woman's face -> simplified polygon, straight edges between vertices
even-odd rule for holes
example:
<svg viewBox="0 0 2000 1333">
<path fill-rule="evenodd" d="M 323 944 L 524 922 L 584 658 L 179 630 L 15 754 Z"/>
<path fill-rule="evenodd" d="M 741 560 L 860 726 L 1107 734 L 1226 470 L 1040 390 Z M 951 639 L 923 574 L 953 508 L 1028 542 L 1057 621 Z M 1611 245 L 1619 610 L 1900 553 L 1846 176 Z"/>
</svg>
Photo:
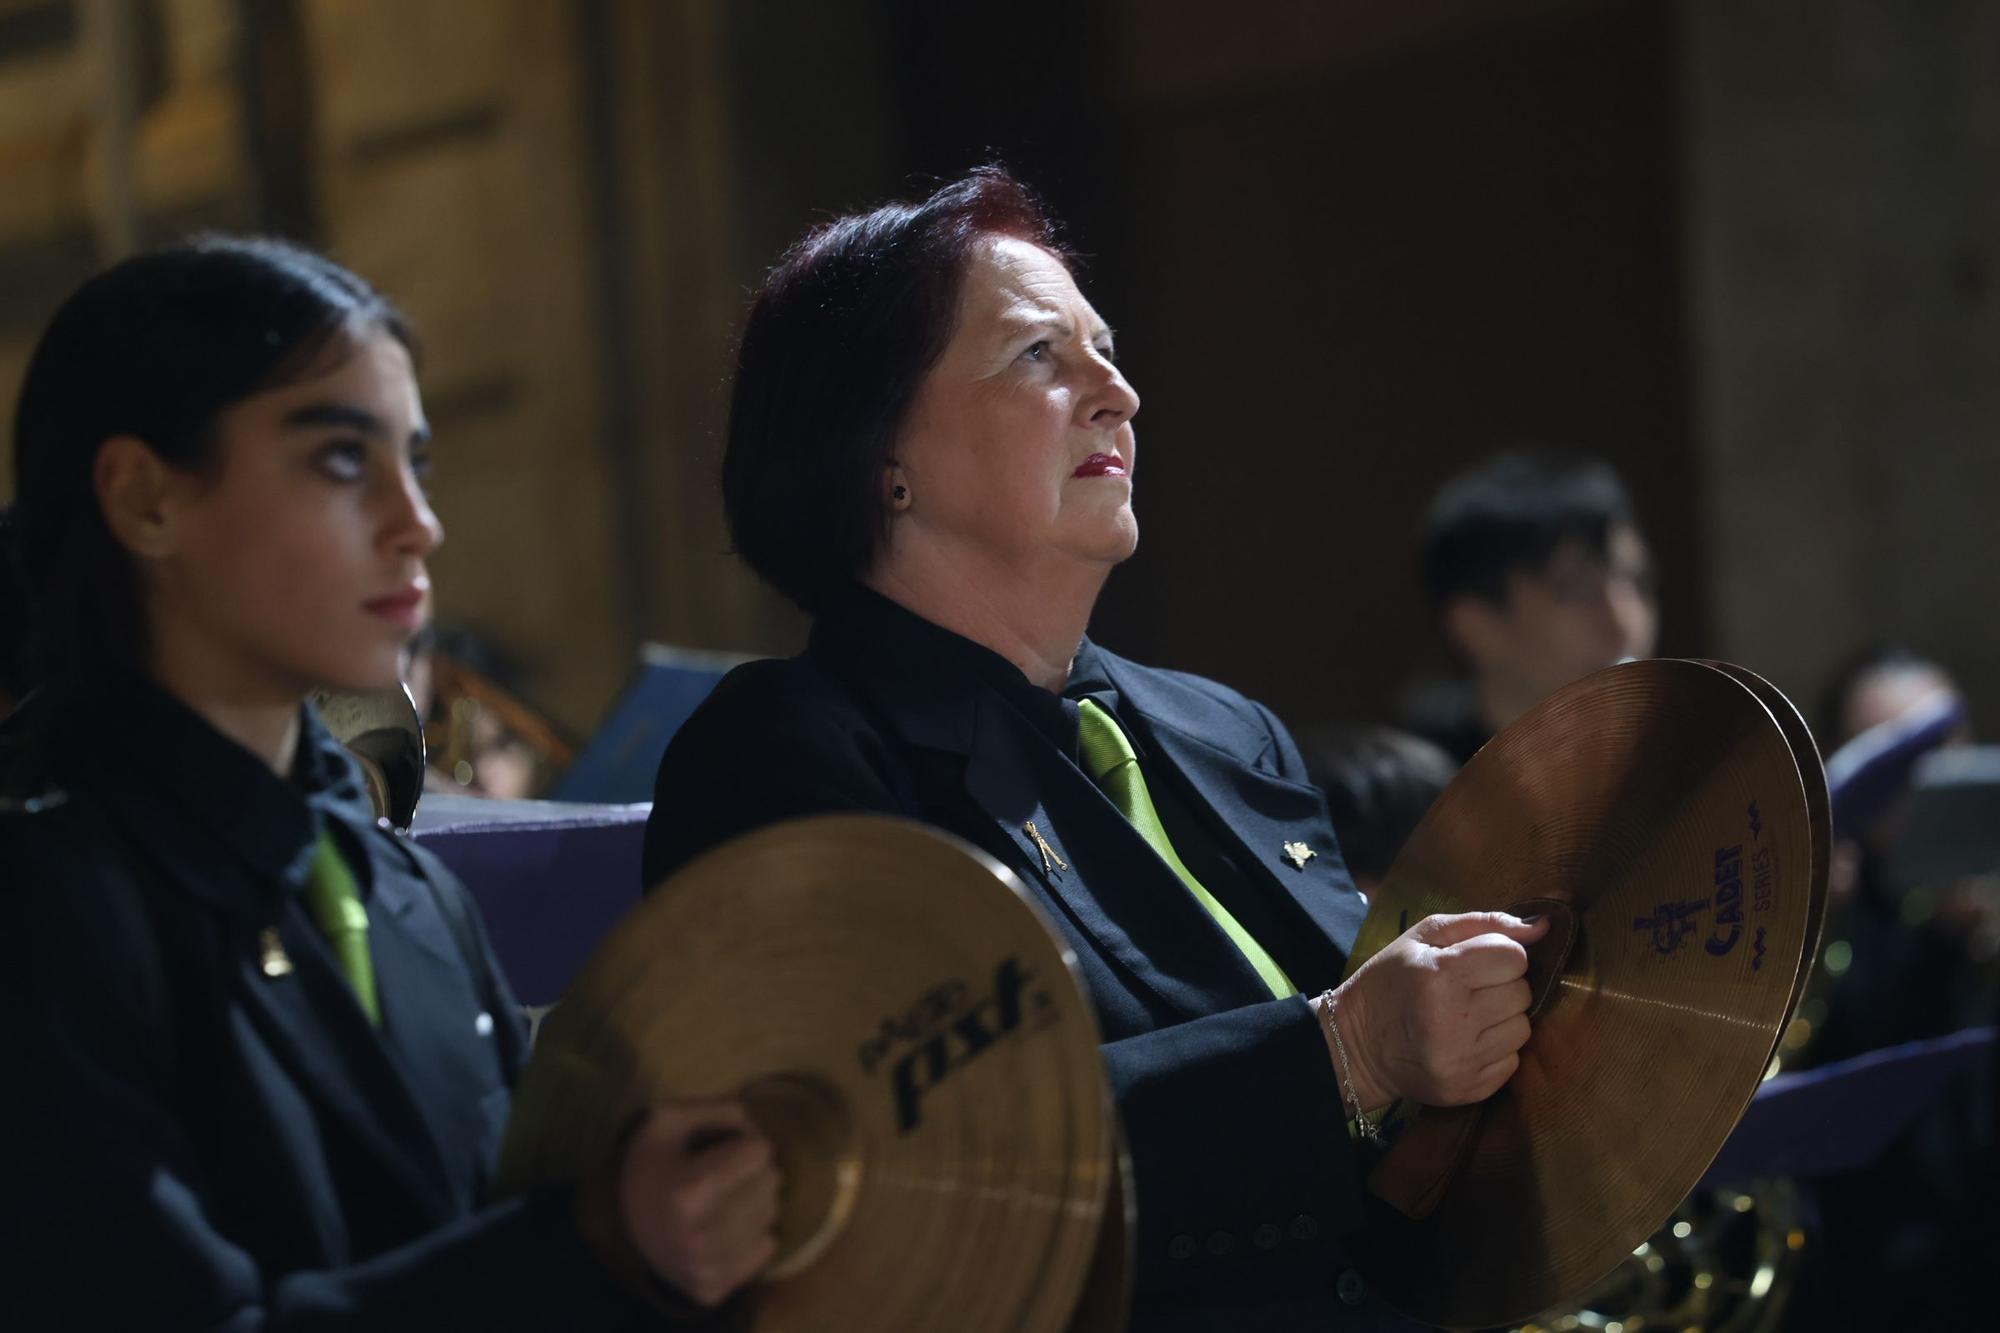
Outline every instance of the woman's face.
<svg viewBox="0 0 2000 1333">
<path fill-rule="evenodd" d="M 1108 567 L 1130 556 L 1137 543 L 1137 524 L 1131 508 L 1135 440 L 1131 422 L 1140 400 L 1112 362 L 1112 333 L 1081 294 L 1065 266 L 1042 248 L 1011 237 L 990 236 L 977 243 L 969 256 L 955 330 L 942 356 L 920 386 L 897 439 L 895 480 L 908 487 L 908 507 L 896 513 L 890 547 L 917 544 L 980 569 L 1031 567 L 1052 557 Z"/>
<path fill-rule="evenodd" d="M 364 689 L 394 686 L 405 642 L 427 617 L 430 593 L 425 561 L 444 536 L 419 481 L 427 465 L 427 428 L 406 349 L 387 334 L 371 333 L 304 379 L 249 398 L 222 413 L 216 423 L 219 469 L 197 476 L 176 474 L 168 502 L 170 549 L 144 564 L 156 669 L 169 656 L 176 673 L 247 694 L 298 695 L 311 688 Z"/>
</svg>

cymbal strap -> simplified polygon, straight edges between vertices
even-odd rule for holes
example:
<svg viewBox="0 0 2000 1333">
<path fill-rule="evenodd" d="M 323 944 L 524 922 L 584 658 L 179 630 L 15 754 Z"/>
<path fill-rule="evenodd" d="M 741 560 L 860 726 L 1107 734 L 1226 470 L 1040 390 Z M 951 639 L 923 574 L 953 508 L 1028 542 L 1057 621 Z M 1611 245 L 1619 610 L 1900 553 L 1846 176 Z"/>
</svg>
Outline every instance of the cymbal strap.
<svg viewBox="0 0 2000 1333">
<path fill-rule="evenodd" d="M 1531 1001 L 1526 1013 L 1531 1022 L 1539 1018 L 1552 1000 L 1578 938 L 1579 922 L 1577 914 L 1569 903 L 1554 899 L 1538 898 L 1517 903 L 1508 909 L 1509 913 L 1523 919 L 1545 918 L 1551 923 L 1543 936 L 1525 946 L 1528 959 L 1527 977 L 1531 991 Z"/>
<path fill-rule="evenodd" d="M 1369 1192 L 1412 1221 L 1425 1219 L 1446 1195 L 1463 1162 L 1485 1110 L 1484 1102 L 1461 1106 L 1420 1108 L 1371 1172 L 1368 1181 Z"/>
</svg>

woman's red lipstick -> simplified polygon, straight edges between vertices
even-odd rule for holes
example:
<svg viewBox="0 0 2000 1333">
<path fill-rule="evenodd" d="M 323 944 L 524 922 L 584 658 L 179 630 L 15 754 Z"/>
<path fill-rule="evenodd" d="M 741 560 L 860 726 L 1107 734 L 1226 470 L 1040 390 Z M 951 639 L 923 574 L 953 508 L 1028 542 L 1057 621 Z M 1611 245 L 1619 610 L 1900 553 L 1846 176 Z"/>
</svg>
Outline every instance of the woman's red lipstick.
<svg viewBox="0 0 2000 1333">
<path fill-rule="evenodd" d="M 1099 452 L 1089 456 L 1075 470 L 1072 475 L 1077 478 L 1104 476 L 1129 476 L 1128 470 L 1120 456 L 1114 453 Z"/>
<path fill-rule="evenodd" d="M 428 588 L 420 584 L 413 584 L 393 594 L 367 601 L 362 608 L 369 613 L 394 623 L 412 633 L 423 626 L 425 616 L 425 605 Z"/>
</svg>

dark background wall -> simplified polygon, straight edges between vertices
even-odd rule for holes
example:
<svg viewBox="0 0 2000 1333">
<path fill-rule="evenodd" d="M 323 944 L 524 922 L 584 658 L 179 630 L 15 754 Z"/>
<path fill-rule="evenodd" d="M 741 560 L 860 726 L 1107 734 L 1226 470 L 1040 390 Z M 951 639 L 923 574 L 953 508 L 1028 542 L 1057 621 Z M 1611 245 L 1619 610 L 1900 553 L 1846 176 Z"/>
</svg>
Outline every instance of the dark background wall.
<svg viewBox="0 0 2000 1333">
<path fill-rule="evenodd" d="M 1673 45 L 1664 4 L 1495 6 L 1478 15 L 1419 5 L 1395 21 L 1355 25 L 1352 6 L 1248 6 L 1283 23 L 1271 42 L 1229 43 L 1252 24 L 1247 10 L 1181 5 L 1072 6 L 1055 34 L 996 44 L 990 14 L 976 7 L 899 4 L 847 9 L 869 37 L 865 64 L 814 61 L 767 99 L 761 82 L 740 116 L 758 137 L 739 160 L 769 255 L 819 208 L 848 204 L 997 155 L 1039 187 L 1068 220 L 1092 299 L 1119 331 L 1122 364 L 1139 391 L 1141 553 L 1112 579 L 1097 622 L 1098 637 L 1132 655 L 1229 679 L 1300 722 L 1385 715 L 1412 668 L 1442 668 L 1412 571 L 1410 536 L 1426 497 L 1449 473 L 1502 443 L 1543 441 L 1599 451 L 1632 481 L 1666 569 L 1668 647 L 1692 652 L 1704 640 L 1680 312 Z M 741 13 L 746 58 L 760 70 L 811 50 L 845 53 L 850 26 L 805 41 L 762 9 Z M 886 133 L 849 136 L 846 109 L 829 124 L 810 113 L 852 88 Z"/>
<path fill-rule="evenodd" d="M 522 691 L 576 734 L 592 729 L 648 638 L 701 647 L 789 652 L 804 626 L 729 557 L 713 490 L 732 341 L 749 291 L 783 246 L 811 222 L 1000 157 L 1041 189 L 1069 223 L 1089 293 L 1120 331 L 1121 355 L 1139 391 L 1141 553 L 1109 584 L 1096 632 L 1129 654 L 1222 677 L 1275 704 L 1294 724 L 1387 716 L 1408 677 L 1444 668 L 1415 587 L 1408 540 L 1425 498 L 1455 469 L 1505 442 L 1544 442 L 1599 451 L 1627 475 L 1660 558 L 1666 652 L 1730 655 L 1809 697 L 1835 657 L 1863 638 L 1895 633 L 1963 670 L 1980 712 L 2000 710 L 1990 508 L 2000 488 L 2000 323 L 1992 288 L 2000 254 L 2000 9 L 1979 0 L 1236 0 L 1083 0 L 1030 13 L 888 0 L 0 0 L 0 391 L 9 400 L 32 338 L 59 293 L 92 263 L 194 224 L 274 227 L 330 247 L 403 300 L 428 338 L 426 390 L 441 439 L 436 494 L 452 535 L 440 564 L 441 614 L 484 633 L 520 663 Z"/>
<path fill-rule="evenodd" d="M 1761 0 L 1753 5 L 1689 5 L 1683 19 L 1689 349 L 1697 415 L 1691 437 L 1704 481 L 1700 536 L 1709 551 L 1716 642 L 1792 688 L 1814 688 L 1829 653 L 1885 635 L 1918 645 L 1962 676 L 1988 740 L 2000 722 L 2000 548 L 1993 516 L 2000 501 L 2000 72 L 2000 7 L 1981 0 L 1838 0 L 1805 8 Z"/>
<path fill-rule="evenodd" d="M 1427 497 L 1451 472 L 1505 442 L 1543 441 L 1602 452 L 1633 484 L 1667 570 L 1669 649 L 1702 641 L 1701 601 L 1688 534 L 1696 501 L 1684 436 L 1669 46 L 1659 5 L 1559 9 L 1395 49 L 1339 53 L 1320 66 L 1135 97 L 1128 123 L 1133 149 L 1121 310 L 1135 371 L 1146 390 L 1142 520 L 1155 534 L 1106 605 L 1106 627 L 1143 655 L 1234 678 L 1297 720 L 1381 715 L 1413 664 L 1436 660 L 1410 557 L 1410 533 Z"/>
</svg>

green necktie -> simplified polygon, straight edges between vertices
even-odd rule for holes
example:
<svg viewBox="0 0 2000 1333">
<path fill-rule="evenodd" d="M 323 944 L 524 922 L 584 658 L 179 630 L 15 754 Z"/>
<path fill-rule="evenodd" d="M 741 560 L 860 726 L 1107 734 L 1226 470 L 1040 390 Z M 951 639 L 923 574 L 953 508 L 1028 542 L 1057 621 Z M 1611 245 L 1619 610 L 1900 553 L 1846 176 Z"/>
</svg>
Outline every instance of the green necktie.
<svg viewBox="0 0 2000 1333">
<path fill-rule="evenodd" d="M 1226 908 L 1195 877 L 1175 852 L 1150 796 L 1130 742 L 1111 715 L 1088 698 L 1079 702 L 1080 748 L 1086 769 L 1157 854 L 1177 875 L 1254 968 L 1276 998 L 1287 998 L 1300 993 L 1280 967 Z"/>
<path fill-rule="evenodd" d="M 306 894 L 308 908 L 327 939 L 341 970 L 353 987 L 360 1006 L 372 1024 L 379 1026 L 381 1021 L 371 955 L 367 938 L 368 918 L 351 868 L 335 843 L 331 828 L 323 829 L 310 868 Z"/>
</svg>

